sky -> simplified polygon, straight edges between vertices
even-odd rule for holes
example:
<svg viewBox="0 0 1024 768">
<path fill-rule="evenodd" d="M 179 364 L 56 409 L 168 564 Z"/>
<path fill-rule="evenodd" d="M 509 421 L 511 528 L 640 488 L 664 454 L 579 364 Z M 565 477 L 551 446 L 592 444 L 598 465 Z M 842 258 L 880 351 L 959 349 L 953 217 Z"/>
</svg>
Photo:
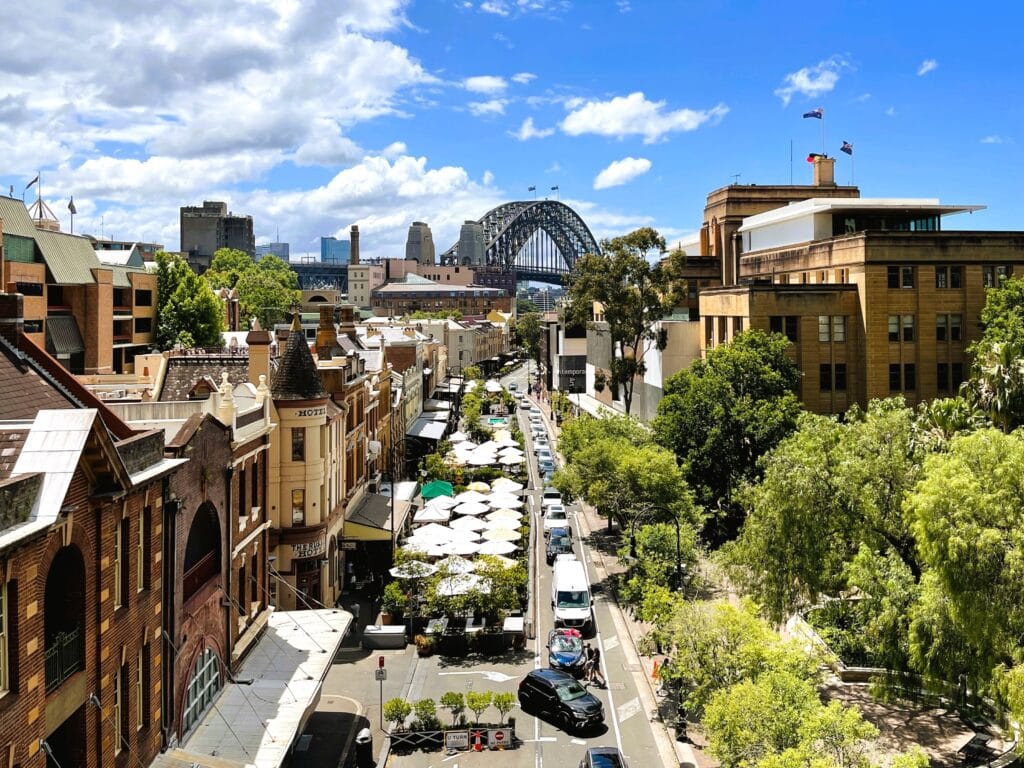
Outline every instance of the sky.
<svg viewBox="0 0 1024 768">
<path fill-rule="evenodd" d="M 43 196 L 68 230 L 68 199 L 75 196 L 75 231 L 179 246 L 178 207 L 223 199 L 234 212 L 253 215 L 257 242 L 290 241 L 292 257 L 319 253 L 320 235 L 344 236 L 358 223 L 364 256 L 401 256 L 409 224 L 418 219 L 430 224 L 439 254 L 457 240 L 460 224 L 510 200 L 555 196 L 578 211 L 599 239 L 652 225 L 671 242 L 699 228 L 707 192 L 730 183 L 810 183 L 809 151 L 837 156 L 837 182 L 857 184 L 868 197 L 936 197 L 947 203 L 984 204 L 988 210 L 947 219 L 947 229 L 1024 229 L 1024 197 L 1021 192 L 1024 98 L 1019 33 L 1024 7 L 1010 2 L 986 3 L 978 13 L 957 2 L 814 2 L 655 0 L 240 0 L 232 3 L 122 0 L 36 0 L 33 12 L 7 17 L 0 54 L 0 189 L 17 195 L 41 171 Z M 853 158 L 837 152 L 843 140 L 853 144 Z M 801 116 L 823 106 L 823 122 Z"/>
</svg>

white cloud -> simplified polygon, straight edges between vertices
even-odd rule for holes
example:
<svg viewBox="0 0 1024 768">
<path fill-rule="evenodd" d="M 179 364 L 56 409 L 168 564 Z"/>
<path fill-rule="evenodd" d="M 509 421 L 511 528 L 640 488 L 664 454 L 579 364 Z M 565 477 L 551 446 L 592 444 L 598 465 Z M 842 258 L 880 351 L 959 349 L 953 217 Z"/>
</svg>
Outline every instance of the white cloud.
<svg viewBox="0 0 1024 768">
<path fill-rule="evenodd" d="M 917 69 L 917 76 L 923 76 L 936 69 L 939 65 L 936 59 L 925 59 Z"/>
<path fill-rule="evenodd" d="M 855 101 L 862 103 L 868 101 L 872 98 L 872 93 L 866 92 L 855 98 Z"/>
<path fill-rule="evenodd" d="M 619 10 L 619 12 L 624 14 L 631 12 L 632 8 L 631 5 L 630 0 L 616 0 L 616 4 Z"/>
<path fill-rule="evenodd" d="M 501 93 L 507 88 L 507 83 L 504 78 L 496 76 L 485 75 L 466 78 L 463 82 L 463 87 L 467 90 L 476 93 L 488 94 Z"/>
<path fill-rule="evenodd" d="M 777 88 L 774 92 L 782 101 L 784 105 L 788 105 L 795 94 L 799 94 L 809 98 L 813 98 L 829 92 L 833 90 L 840 77 L 840 72 L 850 67 L 848 63 L 842 56 L 835 55 L 810 67 L 805 67 L 786 75 L 784 79 L 784 85 Z"/>
<path fill-rule="evenodd" d="M 622 138 L 632 135 L 644 136 L 644 143 L 653 143 L 670 132 L 695 130 L 705 123 L 715 124 L 729 112 L 727 105 L 721 104 L 707 110 L 682 109 L 664 112 L 665 101 L 652 102 L 647 100 L 642 92 L 636 92 L 624 97 L 615 97 L 607 101 L 591 101 L 583 103 L 580 99 L 571 99 L 565 103 L 568 109 L 574 110 L 561 122 L 561 129 L 568 135 L 594 134 Z"/>
<path fill-rule="evenodd" d="M 648 159 L 642 158 L 627 157 L 620 160 L 614 161 L 599 173 L 594 179 L 593 186 L 594 190 L 600 190 L 623 185 L 648 172 L 652 165 Z"/>
<path fill-rule="evenodd" d="M 538 129 L 534 126 L 533 117 L 527 117 L 523 122 L 518 131 L 510 132 L 510 135 L 521 141 L 525 141 L 536 138 L 544 138 L 550 136 L 554 133 L 554 128 Z"/>
<path fill-rule="evenodd" d="M 551 17 L 556 17 L 571 7 L 569 0 L 487 0 L 479 5 L 479 9 L 483 12 L 503 17 L 507 17 L 514 14 L 518 16 L 522 15 L 533 14 Z"/>
<path fill-rule="evenodd" d="M 484 12 L 501 16 L 509 16 L 511 12 L 507 4 L 501 0 L 488 0 L 480 4 L 480 10 Z"/>
<path fill-rule="evenodd" d="M 483 184 L 486 186 L 492 186 L 494 179 L 494 174 L 489 170 L 485 170 L 483 177 Z"/>
<path fill-rule="evenodd" d="M 560 164 L 555 160 L 545 171 L 546 175 L 547 174 L 560 172 L 562 169 Z"/>
<path fill-rule="evenodd" d="M 469 102 L 468 108 L 472 115 L 479 117 L 486 116 L 503 115 L 508 101 L 505 99 L 492 99 L 484 102 Z"/>
<path fill-rule="evenodd" d="M 890 117 L 892 117 L 896 115 L 896 111 L 895 107 L 891 106 L 886 109 L 885 114 Z"/>
<path fill-rule="evenodd" d="M 980 139 L 980 143 L 985 144 L 1001 144 L 1008 143 L 1008 140 L 1001 136 L 992 134 L 984 137 Z"/>
<path fill-rule="evenodd" d="M 511 80 L 516 83 L 525 85 L 536 79 L 536 75 L 529 72 L 520 72 L 511 76 Z"/>
</svg>

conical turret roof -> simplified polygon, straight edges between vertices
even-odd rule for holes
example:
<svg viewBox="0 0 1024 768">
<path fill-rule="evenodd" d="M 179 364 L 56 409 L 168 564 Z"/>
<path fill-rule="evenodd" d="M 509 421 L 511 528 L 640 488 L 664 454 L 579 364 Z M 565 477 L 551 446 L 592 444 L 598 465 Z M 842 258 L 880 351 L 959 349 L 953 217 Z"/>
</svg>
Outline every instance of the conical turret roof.
<svg viewBox="0 0 1024 768">
<path fill-rule="evenodd" d="M 286 344 L 273 380 L 271 393 L 274 400 L 311 400 L 327 398 L 319 373 L 300 324 L 298 312 L 296 312 Z"/>
</svg>

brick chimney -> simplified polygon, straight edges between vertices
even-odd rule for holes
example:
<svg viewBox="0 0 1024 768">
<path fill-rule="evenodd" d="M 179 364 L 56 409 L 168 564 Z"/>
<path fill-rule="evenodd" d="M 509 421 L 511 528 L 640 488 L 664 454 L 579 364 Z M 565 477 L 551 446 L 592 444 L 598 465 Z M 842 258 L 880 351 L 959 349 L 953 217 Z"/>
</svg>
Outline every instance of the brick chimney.
<svg viewBox="0 0 1024 768">
<path fill-rule="evenodd" d="M 334 323 L 334 306 L 329 304 L 322 304 L 319 308 L 319 323 L 316 336 L 315 348 L 318 358 L 322 360 L 330 360 L 333 349 L 338 346 L 337 341 L 337 333 Z"/>
<path fill-rule="evenodd" d="M 24 312 L 23 295 L 18 293 L 0 293 L 0 335 L 9 341 L 17 348 L 24 331 Z"/>
<path fill-rule="evenodd" d="M 339 335 L 346 335 L 354 341 L 357 341 L 355 318 L 355 305 L 349 304 L 345 304 L 340 306 L 340 322 L 338 330 Z"/>
<path fill-rule="evenodd" d="M 834 178 L 834 169 L 835 159 L 820 155 L 815 157 L 813 165 L 813 185 L 820 187 L 832 187 L 836 186 Z"/>
<path fill-rule="evenodd" d="M 350 264 L 357 265 L 360 263 L 359 229 L 357 225 L 352 225 L 350 231 Z"/>
<path fill-rule="evenodd" d="M 254 320 L 252 328 L 246 336 L 246 342 L 248 347 L 249 361 L 248 373 L 249 381 L 255 383 L 262 378 L 265 382 L 270 380 L 270 350 L 272 342 L 271 334 L 267 331 L 262 329 L 258 320 Z"/>
</svg>

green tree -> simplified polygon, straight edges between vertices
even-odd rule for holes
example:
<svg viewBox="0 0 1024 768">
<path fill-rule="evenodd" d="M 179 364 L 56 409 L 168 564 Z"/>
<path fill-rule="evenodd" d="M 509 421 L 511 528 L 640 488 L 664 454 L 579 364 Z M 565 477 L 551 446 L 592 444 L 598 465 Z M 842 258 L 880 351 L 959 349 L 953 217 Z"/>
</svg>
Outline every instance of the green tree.
<svg viewBox="0 0 1024 768">
<path fill-rule="evenodd" d="M 288 263 L 276 255 L 270 254 L 260 259 L 255 265 L 259 271 L 272 276 L 285 288 L 298 291 L 299 287 L 298 274 Z"/>
<path fill-rule="evenodd" d="M 414 727 L 423 730 L 434 730 L 440 727 L 440 723 L 437 714 L 437 704 L 433 699 L 427 698 L 417 701 L 413 706 L 413 710 L 415 714 L 415 723 Z"/>
<path fill-rule="evenodd" d="M 460 717 L 465 709 L 465 700 L 463 694 L 457 691 L 448 691 L 441 696 L 440 703 L 442 707 L 450 711 L 452 716 L 452 725 L 457 727 Z"/>
<path fill-rule="evenodd" d="M 983 330 L 982 336 L 977 343 L 977 347 L 988 347 L 996 343 L 1002 344 L 1011 343 L 1019 348 L 1024 347 L 1024 278 L 1012 277 L 1001 282 L 998 286 L 986 290 L 986 302 L 980 317 Z"/>
<path fill-rule="evenodd" d="M 1024 349 L 1014 341 L 974 345 L 975 359 L 973 375 L 966 389 L 975 406 L 987 415 L 995 426 L 1007 433 L 1024 424 Z"/>
<path fill-rule="evenodd" d="M 535 312 L 519 316 L 516 322 L 515 329 L 520 343 L 532 359 L 539 362 L 540 358 L 542 329 L 541 317 L 539 313 Z"/>
<path fill-rule="evenodd" d="M 475 714 L 475 724 L 479 724 L 480 719 L 482 715 L 492 704 L 493 694 L 491 691 L 468 691 L 465 696 L 467 708 Z"/>
<path fill-rule="evenodd" d="M 256 317 L 264 328 L 270 328 L 277 322 L 281 322 L 286 311 L 298 304 L 301 297 L 300 292 L 283 284 L 273 271 L 253 270 L 241 276 L 235 287 L 238 293 L 240 314 L 245 318 Z"/>
<path fill-rule="evenodd" d="M 403 728 L 406 720 L 412 712 L 412 705 L 404 699 L 400 698 L 394 698 L 385 702 L 383 708 L 383 716 L 386 721 L 393 723 L 396 730 Z"/>
<path fill-rule="evenodd" d="M 539 312 L 539 308 L 537 306 L 532 300 L 524 298 L 517 298 L 516 303 L 516 314 L 521 316 L 526 314 Z"/>
<path fill-rule="evenodd" d="M 168 263 L 163 267 L 158 263 L 158 294 L 162 283 L 166 290 L 174 289 L 165 301 L 160 301 L 157 338 L 159 346 L 165 349 L 180 343 L 187 346 L 223 347 L 223 332 L 225 328 L 225 312 L 223 304 L 214 294 L 208 283 L 200 278 L 178 257 L 171 257 L 177 259 L 177 263 Z M 162 269 L 165 273 L 162 280 L 160 274 Z"/>
<path fill-rule="evenodd" d="M 780 753 L 767 756 L 756 763 L 757 768 L 867 768 L 871 765 L 866 752 L 870 741 L 878 737 L 878 729 L 862 717 L 858 709 L 834 701 L 826 705 L 813 706 L 799 725 L 797 733 L 797 744 Z"/>
<path fill-rule="evenodd" d="M 449 319 L 461 320 L 463 316 L 462 311 L 456 308 L 446 310 L 442 310 L 434 312 L 419 310 L 406 316 L 408 320 L 416 320 L 420 319 L 427 320 L 438 320 Z"/>
<path fill-rule="evenodd" d="M 709 351 L 706 358 L 677 373 L 666 382 L 665 393 L 652 426 L 659 443 L 675 452 L 700 502 L 713 513 L 714 530 L 706 532 L 710 539 L 719 541 L 733 536 L 741 518 L 732 498 L 733 493 L 743 482 L 758 477 L 758 459 L 794 429 L 800 405 L 794 393 L 799 379 L 799 370 L 786 354 L 788 342 L 782 335 L 767 335 L 756 329 L 738 335 L 732 342 L 718 346 Z"/>
<path fill-rule="evenodd" d="M 503 725 L 508 714 L 513 708 L 515 704 L 516 696 L 510 691 L 495 693 L 493 697 L 493 704 L 499 713 L 499 724 Z"/>
<path fill-rule="evenodd" d="M 640 608 L 638 612 L 642 620 L 658 624 L 658 619 L 663 619 L 674 605 L 674 600 L 666 603 L 662 590 L 668 591 L 668 587 L 673 585 L 676 566 L 676 526 L 670 523 L 659 523 L 639 526 L 636 535 L 636 557 L 632 557 L 630 541 L 625 542 L 618 552 L 620 560 L 629 566 L 620 586 L 619 598 Z M 684 576 L 692 571 L 698 557 L 696 529 L 691 523 L 683 523 L 680 527 L 679 554 Z"/>
<path fill-rule="evenodd" d="M 598 440 L 609 439 L 621 439 L 636 447 L 652 443 L 653 436 L 650 430 L 633 417 L 608 412 L 599 418 L 584 414 L 565 426 L 560 433 L 558 445 L 560 452 L 570 464 L 586 446 Z"/>
<path fill-rule="evenodd" d="M 463 376 L 466 381 L 474 380 L 479 381 L 483 381 L 483 375 L 480 367 L 476 365 L 469 365 L 464 368 L 462 372 Z"/>
<path fill-rule="evenodd" d="M 681 276 L 686 257 L 679 251 L 671 252 L 653 266 L 647 258 L 651 253 L 665 253 L 665 240 L 652 228 L 641 228 L 627 235 L 604 241 L 601 255 L 588 254 L 576 261 L 568 278 L 568 303 L 566 321 L 583 326 L 590 321 L 594 302 L 602 304 L 610 343 L 611 374 L 609 383 L 615 400 L 621 398 L 626 414 L 631 412 L 635 380 L 646 372 L 644 356 L 650 346 L 661 343 L 656 324 L 681 303 L 685 282 Z"/>
<path fill-rule="evenodd" d="M 204 277 L 213 288 L 235 288 L 242 276 L 256 269 L 256 263 L 250 255 L 243 251 L 235 249 L 221 248 L 215 252 L 208 270 L 204 273 Z"/>
</svg>

